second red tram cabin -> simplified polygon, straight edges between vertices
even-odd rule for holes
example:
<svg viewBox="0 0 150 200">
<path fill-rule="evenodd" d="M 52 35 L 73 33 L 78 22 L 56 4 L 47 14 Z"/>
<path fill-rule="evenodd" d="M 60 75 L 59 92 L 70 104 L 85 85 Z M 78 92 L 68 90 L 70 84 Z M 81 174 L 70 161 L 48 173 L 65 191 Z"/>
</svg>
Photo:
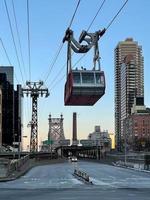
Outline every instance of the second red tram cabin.
<svg viewBox="0 0 150 200">
<path fill-rule="evenodd" d="M 65 105 L 84 106 L 91 106 L 95 104 L 105 93 L 105 79 L 104 72 L 99 70 L 71 70 L 68 75 L 67 80 L 65 86 Z"/>
</svg>

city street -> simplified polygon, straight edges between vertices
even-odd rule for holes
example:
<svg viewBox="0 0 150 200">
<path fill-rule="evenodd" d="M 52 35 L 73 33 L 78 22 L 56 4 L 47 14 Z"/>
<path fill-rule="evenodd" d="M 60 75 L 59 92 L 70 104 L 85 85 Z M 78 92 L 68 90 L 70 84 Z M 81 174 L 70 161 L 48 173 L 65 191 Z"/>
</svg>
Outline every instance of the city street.
<svg viewBox="0 0 150 200">
<path fill-rule="evenodd" d="M 14 181 L 0 183 L 0 199 L 3 200 L 7 199 L 12 200 L 23 200 L 28 199 L 37 200 L 41 199 L 45 200 L 50 199 L 78 199 L 76 200 L 85 199 L 91 199 L 95 200 L 102 199 L 117 199 L 126 200 L 133 199 L 137 200 L 141 199 L 148 200 L 150 195 L 150 174 L 148 173 L 134 171 L 129 169 L 125 169 L 107 165 L 97 163 L 87 162 L 82 162 L 73 163 L 69 162 L 64 163 L 41 166 L 36 167 L 31 170 L 25 175 L 19 179 Z M 86 172 L 89 174 L 90 178 L 94 185 L 89 185 L 82 182 L 78 180 L 72 175 L 74 168 L 76 168 Z"/>
</svg>

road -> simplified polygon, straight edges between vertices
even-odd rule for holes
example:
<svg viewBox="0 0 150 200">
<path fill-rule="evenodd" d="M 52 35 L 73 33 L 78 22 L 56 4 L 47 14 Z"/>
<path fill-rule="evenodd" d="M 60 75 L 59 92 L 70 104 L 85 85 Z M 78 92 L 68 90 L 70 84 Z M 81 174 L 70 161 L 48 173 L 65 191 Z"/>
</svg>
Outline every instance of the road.
<svg viewBox="0 0 150 200">
<path fill-rule="evenodd" d="M 101 200 L 99 199 L 106 200 L 131 200 L 150 200 L 150 173 L 139 172 L 135 171 L 97 163 L 88 162 L 84 162 L 80 161 L 82 162 L 72 163 L 68 162 L 64 163 L 41 166 L 36 167 L 31 170 L 25 175 L 19 179 L 14 181 L 8 182 L 0 182 L 0 200 L 39 200 L 70 200 Z M 78 180 L 74 177 L 72 175 L 74 168 L 77 168 L 83 170 L 89 174 L 92 181 L 93 181 L 94 185 L 88 185 Z"/>
</svg>

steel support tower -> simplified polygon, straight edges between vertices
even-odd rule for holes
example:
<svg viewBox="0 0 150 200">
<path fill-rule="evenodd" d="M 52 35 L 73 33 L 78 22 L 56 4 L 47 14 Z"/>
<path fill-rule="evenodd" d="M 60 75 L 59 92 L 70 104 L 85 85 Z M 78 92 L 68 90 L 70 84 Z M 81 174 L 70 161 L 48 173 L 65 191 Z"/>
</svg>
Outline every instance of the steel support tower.
<svg viewBox="0 0 150 200">
<path fill-rule="evenodd" d="M 30 125 L 31 129 L 30 147 L 30 151 L 33 152 L 37 152 L 38 150 L 38 104 L 37 104 L 39 96 L 40 97 L 44 97 L 42 96 L 48 97 L 49 95 L 48 89 L 43 86 L 43 81 L 36 82 L 32 82 L 28 81 L 26 83 L 26 87 L 24 88 L 22 88 L 22 97 L 24 94 L 28 97 L 29 95 L 32 99 L 32 119 L 29 125 Z"/>
<path fill-rule="evenodd" d="M 48 139 L 49 140 L 53 141 L 53 145 L 51 146 L 55 147 L 59 146 L 59 141 L 63 140 L 65 139 L 63 125 L 63 116 L 61 113 L 60 118 L 51 118 L 51 114 L 50 114 L 48 119 L 49 123 L 49 126 Z"/>
</svg>

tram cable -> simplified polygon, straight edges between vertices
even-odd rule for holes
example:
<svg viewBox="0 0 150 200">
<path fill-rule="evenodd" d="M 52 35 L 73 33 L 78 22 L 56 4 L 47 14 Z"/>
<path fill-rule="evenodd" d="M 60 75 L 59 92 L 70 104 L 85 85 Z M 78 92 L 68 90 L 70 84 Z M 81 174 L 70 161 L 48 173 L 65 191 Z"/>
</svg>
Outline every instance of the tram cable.
<svg viewBox="0 0 150 200">
<path fill-rule="evenodd" d="M 11 62 L 6 49 L 3 42 L 2 38 L 0 38 L 1 45 L 3 49 L 7 59 L 10 66 L 12 66 Z M 18 83 L 19 83 L 16 73 L 14 71 L 15 78 L 17 82 Z"/>
<path fill-rule="evenodd" d="M 61 43 L 58 49 L 52 62 L 49 68 L 49 70 L 46 77 L 44 82 L 46 82 L 49 77 L 52 70 L 60 54 L 63 47 L 64 43 Z M 72 24 L 78 9 L 80 4 L 81 0 L 78 0 L 78 2 L 76 6 L 75 10 L 69 24 L 69 28 L 70 28 Z"/>
<path fill-rule="evenodd" d="M 18 26 L 16 12 L 15 7 L 14 0 L 12 0 L 12 5 L 14 18 L 16 30 L 17 35 L 19 44 L 20 54 L 22 63 L 25 76 L 27 79 L 27 74 L 26 73 L 24 61 L 23 57 L 22 48 L 20 37 Z"/>
<path fill-rule="evenodd" d="M 8 54 L 6 48 L 2 39 L 3 38 L 0 38 L 0 42 L 3 49 L 8 62 L 11 67 L 12 65 L 12 64 Z M 29 109 L 28 108 L 26 109 L 25 110 L 25 115 L 27 119 L 27 113 L 26 112 L 28 112 L 28 119 L 29 117 Z M 19 83 L 17 76 L 14 70 L 14 76 L 15 78 L 17 83 Z"/>
<path fill-rule="evenodd" d="M 21 66 L 18 53 L 16 45 L 13 31 L 11 22 L 9 13 L 6 0 L 4 0 L 4 2 L 5 6 L 8 19 L 10 29 L 12 38 L 15 51 L 16 55 L 19 68 L 21 76 L 21 78 L 24 85 L 24 81 L 23 74 L 21 68 Z"/>
<path fill-rule="evenodd" d="M 105 32 L 108 30 L 117 17 L 123 9 L 127 3 L 129 1 L 127 0 L 126 0 L 122 6 L 116 14 L 108 24 L 105 30 Z M 73 68 L 74 67 L 87 55 L 85 54 L 83 55 L 79 58 L 79 60 L 74 64 Z"/>
<path fill-rule="evenodd" d="M 98 9 L 98 10 L 95 15 L 93 19 L 87 29 L 87 33 L 93 24 L 96 18 L 101 10 L 103 6 L 106 1 L 107 0 L 103 0 L 103 1 Z"/>
<path fill-rule="evenodd" d="M 44 82 L 46 82 L 49 77 L 52 70 L 59 56 L 59 54 L 60 54 L 63 47 L 63 43 L 61 43 L 58 49 L 52 62 L 46 77 Z"/>
<path fill-rule="evenodd" d="M 81 1 L 82 0 L 79 0 L 76 7 L 73 15 L 70 22 L 69 27 L 70 28 L 73 22 L 75 16 L 78 8 Z"/>
<path fill-rule="evenodd" d="M 29 1 L 27 0 L 27 20 L 28 34 L 28 58 L 29 72 L 29 80 L 31 80 L 31 53 L 30 38 L 30 20 L 29 5 Z"/>
<path fill-rule="evenodd" d="M 3 42 L 1 38 L 0 37 L 0 41 L 4 51 L 7 59 L 10 66 L 12 66 L 11 62 L 6 49 Z"/>
<path fill-rule="evenodd" d="M 117 13 L 113 18 L 107 26 L 106 29 L 107 31 L 109 28 L 117 17 L 123 9 L 127 3 L 129 1 L 127 0 L 126 0 L 124 4 L 122 6 Z"/>
<path fill-rule="evenodd" d="M 24 71 L 25 77 L 27 80 L 27 74 L 26 73 L 24 61 L 23 56 L 21 43 L 19 31 L 18 26 L 16 13 L 15 8 L 14 0 L 12 0 L 12 4 L 13 12 L 15 23 L 16 30 L 18 39 L 20 52 L 21 59 Z M 28 119 L 29 117 L 29 102 L 27 101 L 26 107 L 28 108 L 24 110 L 26 111 L 24 113 L 25 115 L 26 120 L 28 115 Z"/>
</svg>

